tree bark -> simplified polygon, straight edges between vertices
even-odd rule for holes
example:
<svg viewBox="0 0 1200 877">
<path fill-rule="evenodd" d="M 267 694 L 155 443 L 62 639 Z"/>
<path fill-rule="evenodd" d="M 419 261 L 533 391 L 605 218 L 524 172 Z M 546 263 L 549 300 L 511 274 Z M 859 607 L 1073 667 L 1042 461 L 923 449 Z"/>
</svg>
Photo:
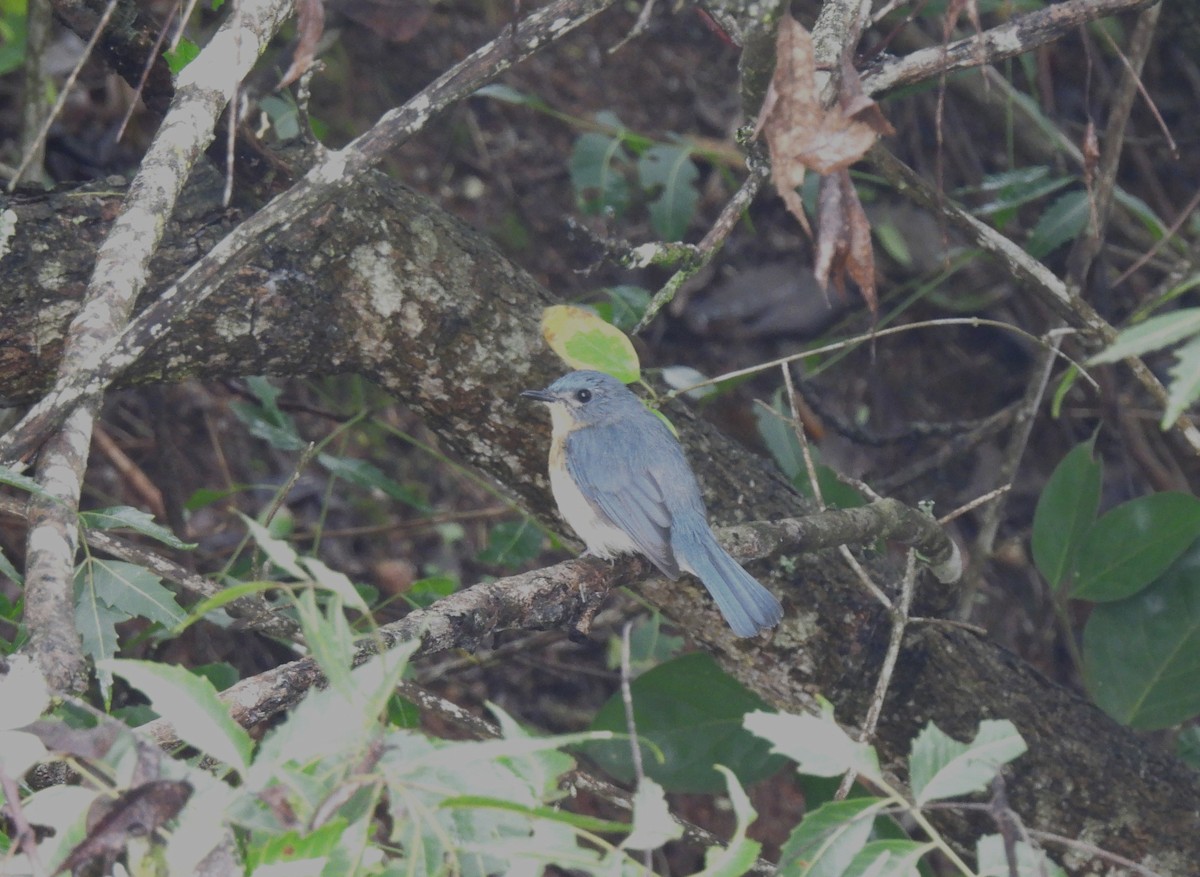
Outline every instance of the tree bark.
<svg viewBox="0 0 1200 877">
<path fill-rule="evenodd" d="M 368 376 L 421 414 L 449 448 L 472 466 L 492 475 L 542 518 L 554 520 L 545 469 L 548 425 L 517 398 L 520 390 L 544 385 L 563 369 L 538 336 L 540 310 L 555 299 L 482 237 L 424 198 L 380 175 L 369 173 L 332 199 L 310 222 L 292 224 L 164 338 L 122 378 L 125 385 L 252 374 L 317 375 L 354 371 Z M 1016 724 L 1031 748 L 1013 766 L 1008 788 L 1011 803 L 1028 826 L 1083 840 L 1166 874 L 1200 874 L 1200 780 L 1192 770 L 987 640 L 958 627 L 922 623 L 908 632 L 875 741 L 886 764 L 897 765 L 906 757 L 915 732 L 930 720 L 960 739 L 970 739 L 983 718 L 1008 718 Z M 861 721 L 888 638 L 889 616 L 858 584 L 833 551 L 799 556 L 792 572 L 774 560 L 756 563 L 751 570 L 785 598 L 786 619 L 770 639 L 737 640 L 691 584 L 651 579 L 642 588 L 645 597 L 709 648 L 730 673 L 782 710 L 806 710 L 818 692 L 837 705 L 839 719 L 850 727 Z M 112 180 L 100 187 L 12 202 L 4 220 L 15 224 L 0 265 L 0 396 L 12 403 L 33 400 L 52 380 L 65 329 L 92 267 L 92 257 L 121 199 Z M 705 490 L 713 520 L 719 524 L 797 516 L 807 508 L 770 465 L 730 443 L 678 405 L 670 410 Z M 220 180 L 205 172 L 193 181 L 154 263 L 152 288 L 165 285 L 238 220 L 218 207 Z M 952 593 L 926 576 L 922 581 L 918 613 L 930 616 L 949 606 Z M 1069 852 L 1064 858 L 1074 872 L 1103 873 L 1112 866 Z M 947 819 L 947 829 L 966 844 L 966 826 Z M 896 576 L 883 562 L 880 582 Z"/>
</svg>

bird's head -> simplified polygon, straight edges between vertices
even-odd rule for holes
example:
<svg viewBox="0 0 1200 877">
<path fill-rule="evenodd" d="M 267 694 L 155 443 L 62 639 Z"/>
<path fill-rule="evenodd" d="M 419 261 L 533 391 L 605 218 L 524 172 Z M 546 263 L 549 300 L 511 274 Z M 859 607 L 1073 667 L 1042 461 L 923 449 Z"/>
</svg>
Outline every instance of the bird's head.
<svg viewBox="0 0 1200 877">
<path fill-rule="evenodd" d="M 570 429 L 593 425 L 619 419 L 644 410 L 641 401 L 616 378 L 598 371 L 580 370 L 564 375 L 543 390 L 522 391 L 521 396 L 547 403 L 550 407 L 556 426 L 565 426 Z"/>
</svg>

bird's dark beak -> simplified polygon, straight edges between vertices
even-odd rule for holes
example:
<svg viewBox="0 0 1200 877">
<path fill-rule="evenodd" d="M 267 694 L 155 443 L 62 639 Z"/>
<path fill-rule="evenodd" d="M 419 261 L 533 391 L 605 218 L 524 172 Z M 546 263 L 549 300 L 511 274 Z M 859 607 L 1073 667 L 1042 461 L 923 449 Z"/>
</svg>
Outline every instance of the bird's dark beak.
<svg viewBox="0 0 1200 877">
<path fill-rule="evenodd" d="M 551 403 L 557 401 L 555 396 L 546 390 L 527 390 L 520 393 L 522 397 L 528 398 L 547 403 Z"/>
</svg>

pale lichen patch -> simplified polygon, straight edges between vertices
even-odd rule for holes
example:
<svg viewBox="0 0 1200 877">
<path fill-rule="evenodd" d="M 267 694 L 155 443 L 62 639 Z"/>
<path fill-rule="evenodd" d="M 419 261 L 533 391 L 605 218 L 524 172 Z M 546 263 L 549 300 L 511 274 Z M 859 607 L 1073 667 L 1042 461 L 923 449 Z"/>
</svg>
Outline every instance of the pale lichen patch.
<svg viewBox="0 0 1200 877">
<path fill-rule="evenodd" d="M 390 318 L 401 311 L 405 303 L 404 291 L 395 274 L 395 263 L 392 257 L 393 249 L 389 242 L 382 240 L 355 248 L 349 262 L 356 276 L 361 282 L 368 296 L 368 306 L 381 317 Z"/>
</svg>

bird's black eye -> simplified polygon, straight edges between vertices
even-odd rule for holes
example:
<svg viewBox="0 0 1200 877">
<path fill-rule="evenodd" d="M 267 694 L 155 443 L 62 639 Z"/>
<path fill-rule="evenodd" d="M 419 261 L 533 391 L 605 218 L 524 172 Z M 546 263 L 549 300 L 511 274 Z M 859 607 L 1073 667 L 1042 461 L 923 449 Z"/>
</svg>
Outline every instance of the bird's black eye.
<svg viewBox="0 0 1200 877">
<path fill-rule="evenodd" d="M 575 397 L 581 404 L 586 403 L 591 400 L 592 394 L 590 390 L 582 389 L 575 394 Z"/>
</svg>

